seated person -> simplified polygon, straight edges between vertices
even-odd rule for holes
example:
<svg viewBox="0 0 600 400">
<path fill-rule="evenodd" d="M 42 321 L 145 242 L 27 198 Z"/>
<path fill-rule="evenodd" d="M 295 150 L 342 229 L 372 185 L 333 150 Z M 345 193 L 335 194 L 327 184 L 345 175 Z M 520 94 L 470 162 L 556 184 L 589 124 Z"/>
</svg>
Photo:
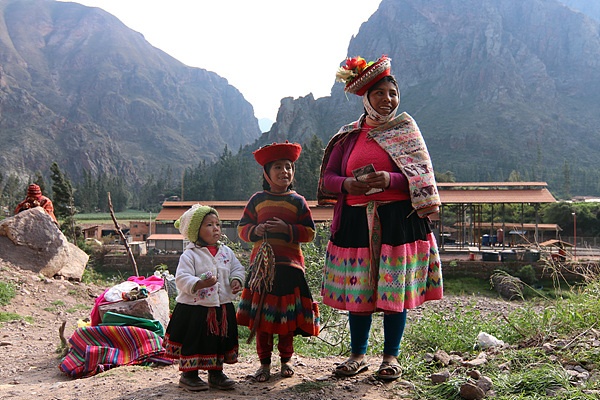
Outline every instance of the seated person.
<svg viewBox="0 0 600 400">
<path fill-rule="evenodd" d="M 15 209 L 14 214 L 17 214 L 22 211 L 39 206 L 41 207 L 50 215 L 54 222 L 58 224 L 57 219 L 55 215 L 52 201 L 47 197 L 42 195 L 41 188 L 36 184 L 30 184 L 28 188 L 26 199 L 19 203 Z"/>
</svg>

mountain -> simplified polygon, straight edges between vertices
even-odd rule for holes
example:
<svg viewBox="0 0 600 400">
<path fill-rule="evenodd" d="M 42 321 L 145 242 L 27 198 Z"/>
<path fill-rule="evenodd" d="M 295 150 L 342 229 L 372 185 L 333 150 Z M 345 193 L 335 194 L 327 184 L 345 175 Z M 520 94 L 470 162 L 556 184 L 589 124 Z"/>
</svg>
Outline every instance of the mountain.
<svg viewBox="0 0 600 400">
<path fill-rule="evenodd" d="M 188 67 L 148 43 L 142 35 L 128 28 L 116 18 L 100 9 L 49 0 L 0 0 L 0 170 L 4 175 L 15 174 L 25 179 L 38 171 L 45 173 L 54 160 L 74 180 L 78 180 L 86 170 L 94 174 L 118 175 L 131 183 L 137 182 L 168 166 L 176 172 L 186 166 L 196 166 L 200 160 L 216 160 L 227 145 L 234 152 L 241 146 L 254 142 L 261 134 L 253 109 L 238 90 L 217 74 L 198 68 Z"/>
<path fill-rule="evenodd" d="M 597 21 L 600 21 L 600 2 L 589 0 L 559 0 L 573 10 L 581 12 L 594 19 Z"/>
<path fill-rule="evenodd" d="M 440 172 L 452 171 L 458 181 L 506 181 L 514 170 L 524 180 L 548 181 L 552 190 L 565 193 L 596 194 L 600 191 L 600 172 L 597 165 L 600 152 L 600 27 L 597 21 L 554 0 L 383 0 L 378 9 L 360 28 L 358 34 L 349 42 L 348 57 L 360 55 L 372 61 L 384 53 L 392 58 L 392 69 L 400 84 L 401 98 L 400 110 L 409 112 L 420 126 L 433 159 L 435 169 Z M 342 84 L 335 83 L 331 96 L 314 100 L 311 95 L 297 99 L 284 99 L 275 123 L 264 142 L 288 135 L 292 140 L 303 140 L 315 133 L 325 142 L 345 123 L 355 120 L 363 110 L 360 97 L 344 94 Z"/>
</svg>

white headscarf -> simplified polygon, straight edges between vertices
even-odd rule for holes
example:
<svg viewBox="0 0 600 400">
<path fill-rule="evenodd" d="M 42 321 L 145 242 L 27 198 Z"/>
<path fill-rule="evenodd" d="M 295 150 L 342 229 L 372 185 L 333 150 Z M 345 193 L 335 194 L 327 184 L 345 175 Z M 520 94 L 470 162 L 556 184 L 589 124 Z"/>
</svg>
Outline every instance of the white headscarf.
<svg viewBox="0 0 600 400">
<path fill-rule="evenodd" d="M 379 125 L 383 124 L 391 120 L 395 117 L 397 111 L 400 104 L 400 98 L 398 104 L 395 109 L 394 109 L 387 115 L 382 115 L 377 112 L 371 105 L 369 101 L 368 96 L 370 91 L 367 91 L 362 97 L 364 107 L 367 113 L 368 117 Z M 396 85 L 398 92 L 398 96 L 400 96 L 399 87 Z"/>
</svg>

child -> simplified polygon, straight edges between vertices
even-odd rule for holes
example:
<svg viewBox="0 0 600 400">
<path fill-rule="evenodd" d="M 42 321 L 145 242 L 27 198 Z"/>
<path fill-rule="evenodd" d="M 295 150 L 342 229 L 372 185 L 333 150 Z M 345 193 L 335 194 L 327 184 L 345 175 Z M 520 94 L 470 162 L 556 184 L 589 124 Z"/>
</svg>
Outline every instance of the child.
<svg viewBox="0 0 600 400">
<path fill-rule="evenodd" d="M 256 332 L 256 346 L 261 365 L 253 376 L 256 381 L 265 382 L 270 379 L 270 368 L 274 334 L 278 334 L 278 347 L 281 363 L 281 377 L 291 377 L 294 373 L 291 362 L 294 335 L 313 336 L 318 335 L 318 309 L 312 298 L 304 273 L 304 259 L 299 243 L 312 241 L 316 232 L 310 210 L 304 198 L 291 189 L 295 170 L 294 162 L 298 159 L 301 151 L 301 145 L 286 142 L 264 146 L 253 153 L 256 160 L 263 168 L 263 191 L 256 193 L 250 198 L 238 227 L 239 238 L 247 242 L 255 242 L 250 258 L 252 269 L 243 289 L 237 315 L 238 324 L 248 326 L 252 332 L 250 338 Z M 265 240 L 270 244 L 274 258 L 274 267 L 272 272 L 257 271 L 257 260 L 264 256 L 265 248 L 261 246 Z M 254 277 L 266 281 L 266 289 L 259 293 L 251 283 Z"/>
<path fill-rule="evenodd" d="M 180 258 L 176 273 L 176 284 L 178 291 L 177 302 L 165 334 L 164 346 L 167 355 L 174 359 L 179 359 L 179 369 L 182 373 L 178 386 L 191 391 L 203 391 L 209 387 L 224 390 L 233 389 L 235 382 L 223 373 L 223 363 L 232 364 L 237 362 L 238 354 L 237 326 L 233 301 L 237 292 L 241 291 L 246 271 L 230 248 L 219 242 L 221 235 L 221 229 L 217 211 L 213 208 L 196 204 L 186 211 L 175 224 L 185 238 L 190 241 Z M 208 370 L 208 384 L 199 377 L 198 369 Z"/>
</svg>

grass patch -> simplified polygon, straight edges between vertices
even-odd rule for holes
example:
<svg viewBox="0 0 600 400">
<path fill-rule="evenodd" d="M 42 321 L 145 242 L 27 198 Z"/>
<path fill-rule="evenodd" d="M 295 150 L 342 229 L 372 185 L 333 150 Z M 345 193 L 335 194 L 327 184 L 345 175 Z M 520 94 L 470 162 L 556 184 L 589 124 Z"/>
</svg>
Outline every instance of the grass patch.
<svg viewBox="0 0 600 400">
<path fill-rule="evenodd" d="M 23 320 L 29 323 L 33 323 L 34 321 L 33 317 L 27 316 L 22 316 L 18 314 L 5 312 L 0 312 L 0 323 L 12 321 L 17 320 Z"/>
<path fill-rule="evenodd" d="M 68 313 L 74 313 L 81 310 L 91 310 L 91 307 L 87 305 L 81 304 L 76 304 L 76 305 L 65 310 Z"/>
<path fill-rule="evenodd" d="M 0 306 L 5 306 L 9 304 L 11 300 L 15 297 L 16 293 L 16 289 L 15 288 L 12 284 L 4 282 L 0 282 Z"/>
<path fill-rule="evenodd" d="M 450 295 L 475 295 L 489 297 L 498 297 L 497 293 L 491 287 L 489 281 L 472 277 L 462 277 L 460 278 L 444 278 L 444 293 Z"/>
<path fill-rule="evenodd" d="M 156 213 L 151 214 L 151 213 L 139 210 L 125 210 L 127 211 L 117 212 L 116 211 L 115 216 L 118 221 L 146 221 L 150 220 L 152 214 L 156 218 Z M 104 222 L 109 223 L 113 223 L 110 213 L 81 213 L 76 215 L 77 223 L 95 223 L 97 222 L 102 223 Z"/>
</svg>

